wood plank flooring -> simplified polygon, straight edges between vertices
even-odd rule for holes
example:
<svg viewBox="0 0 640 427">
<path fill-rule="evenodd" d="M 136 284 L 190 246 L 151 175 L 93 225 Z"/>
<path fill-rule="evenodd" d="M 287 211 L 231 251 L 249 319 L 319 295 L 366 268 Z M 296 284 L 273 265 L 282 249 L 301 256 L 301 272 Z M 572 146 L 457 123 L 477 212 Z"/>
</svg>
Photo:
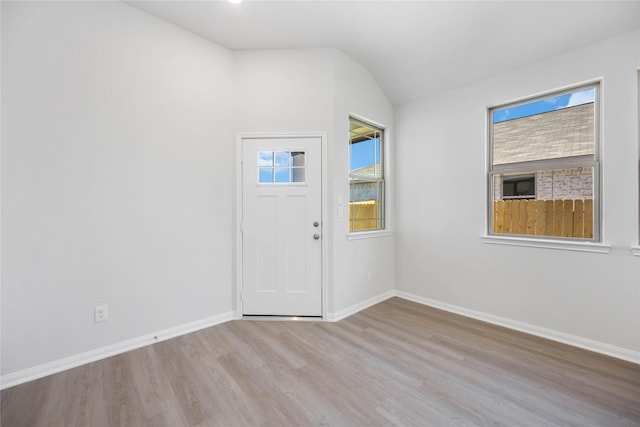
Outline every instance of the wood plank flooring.
<svg viewBox="0 0 640 427">
<path fill-rule="evenodd" d="M 360 426 L 640 426 L 640 366 L 430 308 L 395 297 L 336 323 L 236 320 L 4 390 L 2 394 L 2 427 L 27 426 Z"/>
</svg>

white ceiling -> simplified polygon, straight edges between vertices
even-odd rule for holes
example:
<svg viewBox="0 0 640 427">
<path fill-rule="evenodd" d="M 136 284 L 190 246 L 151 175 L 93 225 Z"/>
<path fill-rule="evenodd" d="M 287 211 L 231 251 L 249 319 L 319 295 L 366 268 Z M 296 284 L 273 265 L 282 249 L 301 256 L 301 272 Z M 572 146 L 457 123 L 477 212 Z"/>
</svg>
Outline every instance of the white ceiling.
<svg viewBox="0 0 640 427">
<path fill-rule="evenodd" d="M 397 105 L 516 69 L 530 63 L 640 28 L 640 1 L 398 1 L 320 1 L 292 0 L 288 1 L 248 0 L 237 6 L 224 1 L 165 1 L 128 1 L 129 4 L 233 50 L 314 47 L 337 47 L 357 60 L 370 71 L 393 104 Z"/>
</svg>

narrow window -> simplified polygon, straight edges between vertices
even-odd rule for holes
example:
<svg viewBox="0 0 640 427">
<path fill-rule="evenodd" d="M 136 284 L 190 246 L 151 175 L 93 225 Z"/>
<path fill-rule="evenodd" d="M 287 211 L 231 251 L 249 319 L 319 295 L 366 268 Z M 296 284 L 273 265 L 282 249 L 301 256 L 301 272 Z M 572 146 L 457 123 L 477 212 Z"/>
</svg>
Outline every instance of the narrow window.
<svg viewBox="0 0 640 427">
<path fill-rule="evenodd" d="M 489 233 L 496 235 L 516 235 L 600 241 L 599 209 L 599 140 L 598 136 L 599 110 L 599 84 L 596 83 L 489 109 L 489 191 Z"/>
<path fill-rule="evenodd" d="M 350 185 L 349 210 L 349 231 L 353 232 L 369 230 L 379 230 L 384 229 L 384 214 L 385 210 L 384 201 L 385 188 L 384 173 L 384 157 L 383 153 L 384 141 L 384 130 L 368 123 L 350 117 L 349 159 L 350 165 L 349 181 Z"/>
</svg>

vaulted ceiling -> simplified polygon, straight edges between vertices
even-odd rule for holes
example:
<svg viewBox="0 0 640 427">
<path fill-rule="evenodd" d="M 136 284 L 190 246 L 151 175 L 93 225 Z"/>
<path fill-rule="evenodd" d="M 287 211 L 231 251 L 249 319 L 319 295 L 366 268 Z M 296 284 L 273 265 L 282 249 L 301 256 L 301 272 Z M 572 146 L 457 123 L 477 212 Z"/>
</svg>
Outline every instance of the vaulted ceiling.
<svg viewBox="0 0 640 427">
<path fill-rule="evenodd" d="M 237 6 L 226 1 L 166 1 L 127 1 L 133 6 L 181 27 L 232 50 L 331 47 L 340 49 L 361 63 L 369 70 L 393 104 L 402 104 L 519 68 L 527 64 L 640 28 L 640 1 L 354 1 L 345 0 L 323 1 L 292 1 L 247 0 Z"/>
</svg>

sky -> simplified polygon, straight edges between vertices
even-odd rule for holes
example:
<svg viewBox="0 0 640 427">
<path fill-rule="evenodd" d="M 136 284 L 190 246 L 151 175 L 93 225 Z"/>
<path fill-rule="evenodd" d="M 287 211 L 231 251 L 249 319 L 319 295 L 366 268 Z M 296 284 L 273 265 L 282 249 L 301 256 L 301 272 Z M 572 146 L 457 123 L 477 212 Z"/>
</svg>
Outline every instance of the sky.
<svg viewBox="0 0 640 427">
<path fill-rule="evenodd" d="M 561 109 L 593 102 L 595 97 L 595 90 L 592 88 L 585 90 L 569 93 L 563 95 L 547 98 L 537 101 L 519 105 L 504 109 L 493 111 L 493 123 L 497 123 L 505 121 Z M 356 144 L 350 144 L 350 167 L 352 171 L 372 164 L 380 161 L 380 144 L 378 139 L 360 142 Z"/>
<path fill-rule="evenodd" d="M 547 98 L 537 101 L 519 105 L 504 109 L 493 111 L 493 123 L 497 123 L 505 121 L 561 109 L 593 102 L 595 97 L 595 90 L 592 88 L 585 90 L 569 93 L 563 95 Z M 375 139 L 356 143 L 358 144 L 350 144 L 350 167 L 352 171 L 372 164 L 380 161 L 380 144 L 379 139 Z"/>
<path fill-rule="evenodd" d="M 375 162 L 380 162 L 380 142 L 379 138 L 376 138 L 353 144 L 349 144 L 351 152 L 350 153 L 350 166 L 352 171 L 372 164 Z"/>
<path fill-rule="evenodd" d="M 591 88 L 586 90 L 566 94 L 548 98 L 537 101 L 499 110 L 493 111 L 493 123 L 497 123 L 518 118 L 524 117 L 578 105 L 594 102 L 595 90 Z"/>
</svg>

